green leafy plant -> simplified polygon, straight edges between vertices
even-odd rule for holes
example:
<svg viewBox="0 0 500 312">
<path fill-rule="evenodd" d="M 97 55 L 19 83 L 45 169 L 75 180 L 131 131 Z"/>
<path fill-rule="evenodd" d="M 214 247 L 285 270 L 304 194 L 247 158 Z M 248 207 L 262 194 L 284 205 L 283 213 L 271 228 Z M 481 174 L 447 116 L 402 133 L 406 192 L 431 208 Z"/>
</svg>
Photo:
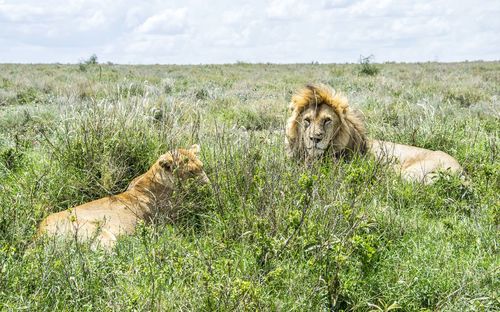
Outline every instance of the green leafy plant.
<svg viewBox="0 0 500 312">
<path fill-rule="evenodd" d="M 380 70 L 377 66 L 373 64 L 374 55 L 369 55 L 371 56 L 363 57 L 365 56 L 360 56 L 359 61 L 359 68 L 358 70 L 361 75 L 374 76 L 378 74 Z"/>
</svg>

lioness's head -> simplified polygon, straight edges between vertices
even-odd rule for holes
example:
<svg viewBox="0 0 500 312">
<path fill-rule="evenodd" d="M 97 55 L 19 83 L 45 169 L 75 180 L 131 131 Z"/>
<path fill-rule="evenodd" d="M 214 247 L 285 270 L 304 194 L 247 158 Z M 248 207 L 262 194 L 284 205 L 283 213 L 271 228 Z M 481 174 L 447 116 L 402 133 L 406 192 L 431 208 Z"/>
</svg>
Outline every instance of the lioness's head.
<svg viewBox="0 0 500 312">
<path fill-rule="evenodd" d="M 168 177 L 174 177 L 180 180 L 194 179 L 202 183 L 208 183 L 210 182 L 206 174 L 203 169 L 203 164 L 198 157 L 200 150 L 200 146 L 195 144 L 189 149 L 175 149 L 164 154 L 158 159 L 157 163 L 164 171 Z"/>
<path fill-rule="evenodd" d="M 293 96 L 290 106 L 292 110 L 292 115 L 288 120 L 286 132 L 288 153 L 293 156 L 311 162 L 327 155 L 337 156 L 349 152 L 359 151 L 364 152 L 366 143 L 365 130 L 363 122 L 356 112 L 350 109 L 346 98 L 324 85 L 308 85 Z"/>
</svg>

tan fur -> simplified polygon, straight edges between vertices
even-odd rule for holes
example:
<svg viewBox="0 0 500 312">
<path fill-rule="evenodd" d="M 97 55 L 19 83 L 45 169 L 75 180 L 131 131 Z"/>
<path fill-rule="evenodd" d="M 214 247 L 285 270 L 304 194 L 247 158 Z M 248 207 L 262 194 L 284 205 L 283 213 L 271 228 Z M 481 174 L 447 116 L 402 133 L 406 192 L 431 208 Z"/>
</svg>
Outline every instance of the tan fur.
<svg viewBox="0 0 500 312">
<path fill-rule="evenodd" d="M 95 237 L 95 243 L 105 248 L 111 248 L 120 235 L 129 234 L 134 232 L 137 224 L 140 220 L 149 221 L 158 213 L 169 214 L 173 211 L 161 211 L 169 205 L 164 205 L 175 188 L 177 181 L 184 181 L 191 178 L 197 179 L 205 184 L 209 181 L 203 170 L 203 163 L 196 157 L 200 146 L 194 145 L 190 150 L 179 149 L 163 154 L 159 158 L 147 172 L 135 179 L 124 193 L 103 198 L 50 215 L 41 222 L 38 229 L 38 236 L 44 235 L 66 237 L 75 237 L 80 241 L 85 241 Z"/>
<path fill-rule="evenodd" d="M 433 151 L 421 148 L 395 143 L 367 139 L 364 123 L 358 112 L 352 110 L 349 106 L 346 98 L 335 92 L 326 85 L 308 85 L 293 96 L 290 106 L 292 114 L 288 121 L 286 129 L 286 145 L 288 154 L 293 157 L 310 163 L 328 156 L 336 157 L 353 153 L 364 153 L 368 152 L 384 162 L 392 163 L 404 180 L 431 184 L 438 171 L 445 170 L 454 173 L 459 173 L 463 170 L 454 158 L 441 151 Z"/>
<path fill-rule="evenodd" d="M 368 144 L 368 151 L 381 161 L 392 164 L 396 170 L 404 180 L 409 181 L 427 184 L 432 184 L 437 176 L 439 171 L 446 171 L 455 174 L 460 174 L 464 171 L 457 160 L 445 152 L 439 151 L 434 151 L 417 147 L 401 144 L 377 140 L 371 140 Z"/>
</svg>

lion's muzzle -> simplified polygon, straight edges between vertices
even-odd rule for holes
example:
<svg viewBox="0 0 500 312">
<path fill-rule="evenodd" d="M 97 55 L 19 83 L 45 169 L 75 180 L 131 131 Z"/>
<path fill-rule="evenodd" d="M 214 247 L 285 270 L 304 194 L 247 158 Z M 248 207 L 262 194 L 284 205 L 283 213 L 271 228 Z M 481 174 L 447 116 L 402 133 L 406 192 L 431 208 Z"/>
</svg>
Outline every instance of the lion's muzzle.
<svg viewBox="0 0 500 312">
<path fill-rule="evenodd" d="M 211 182 L 209 178 L 208 177 L 204 171 L 199 177 L 199 181 L 203 184 L 210 184 Z"/>
</svg>

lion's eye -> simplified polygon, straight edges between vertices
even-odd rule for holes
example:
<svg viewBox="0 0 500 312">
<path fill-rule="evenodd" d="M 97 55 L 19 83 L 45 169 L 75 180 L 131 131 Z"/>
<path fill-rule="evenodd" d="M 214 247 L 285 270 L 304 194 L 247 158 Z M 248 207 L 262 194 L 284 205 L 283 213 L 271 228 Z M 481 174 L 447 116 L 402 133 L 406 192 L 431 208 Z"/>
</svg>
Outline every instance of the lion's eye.
<svg viewBox="0 0 500 312">
<path fill-rule="evenodd" d="M 327 125 L 328 125 L 332 123 L 332 119 L 331 118 L 327 118 L 324 120 L 324 124 Z"/>
<path fill-rule="evenodd" d="M 309 118 L 305 118 L 304 121 L 304 123 L 305 127 L 309 127 L 310 123 L 310 119 Z"/>
</svg>

